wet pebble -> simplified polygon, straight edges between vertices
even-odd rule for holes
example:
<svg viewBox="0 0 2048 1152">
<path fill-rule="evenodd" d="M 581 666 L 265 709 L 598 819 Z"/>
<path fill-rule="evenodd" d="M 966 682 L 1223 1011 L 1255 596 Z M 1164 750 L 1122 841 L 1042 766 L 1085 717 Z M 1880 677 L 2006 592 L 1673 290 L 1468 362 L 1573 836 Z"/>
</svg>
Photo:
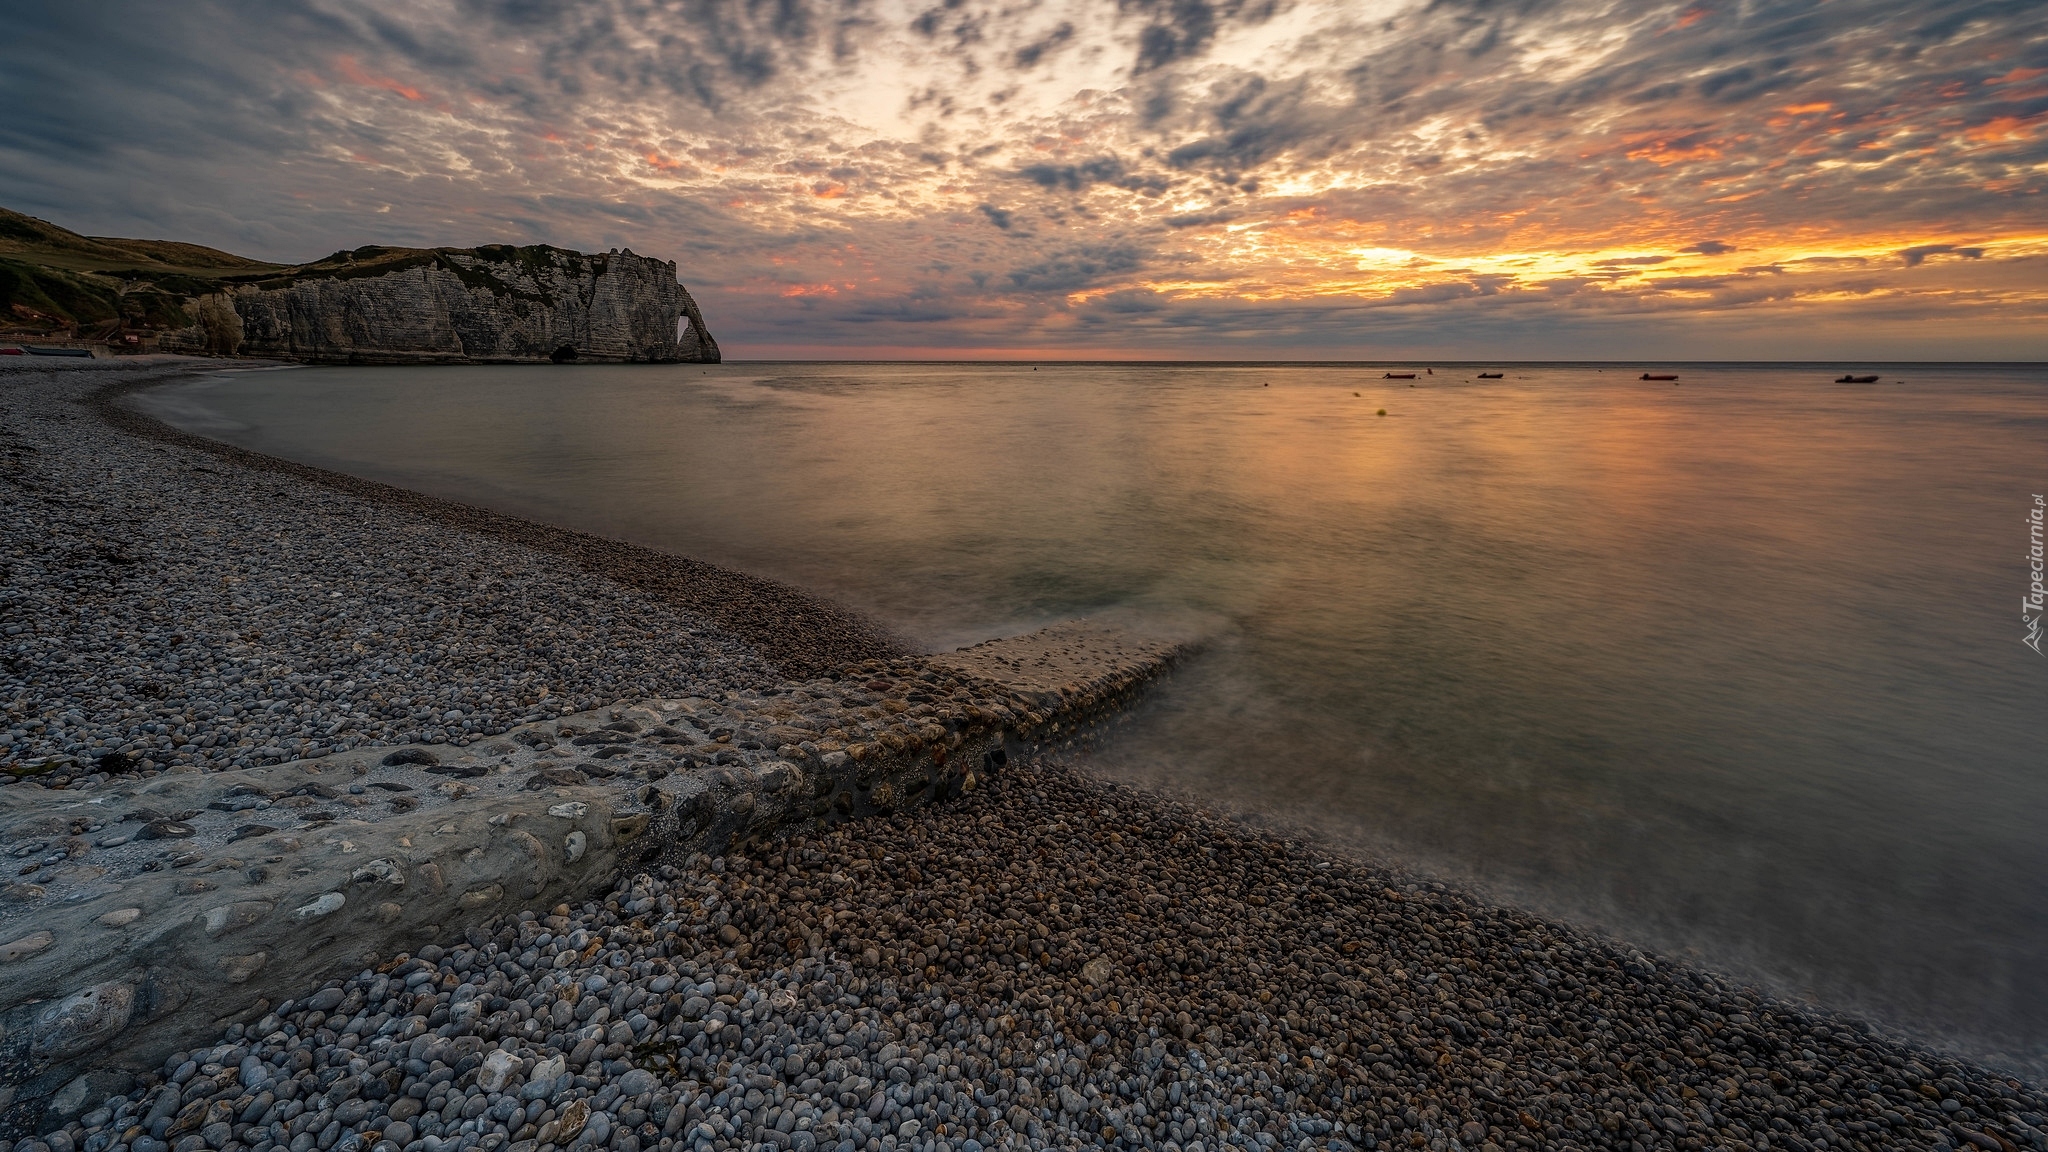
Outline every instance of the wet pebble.
<svg viewBox="0 0 2048 1152">
<path fill-rule="evenodd" d="M 2043 1095 L 2027 1085 L 1560 926 L 1041 762 L 1025 762 L 956 803 L 762 844 L 751 856 L 675 860 L 623 882 L 602 901 L 531 911 L 324 988 L 163 1067 L 62 1134 L 80 1148 L 142 1152 L 218 1146 L 329 1152 L 351 1137 L 367 1152 L 776 1149 L 885 1150 L 1108 1146 L 1155 1149 L 1864 1148 L 2043 1147 Z"/>
<path fill-rule="evenodd" d="M 645 573 L 653 555 L 601 547 L 577 564 L 519 541 L 519 524 L 404 493 L 383 501 L 193 447 L 193 438 L 143 439 L 112 428 L 76 402 L 107 382 L 169 375 L 163 367 L 87 360 L 67 369 L 0 365 L 0 456 L 10 500 L 0 531 L 7 578 L 0 590 L 0 694 L 12 702 L 0 736 L 0 784 L 24 775 L 55 786 L 180 766 L 240 768 L 376 744 L 474 744 L 518 724 L 628 699 L 713 695 L 778 679 L 759 649 L 678 603 L 737 610 L 750 592 L 837 628 L 807 642 L 800 628 L 776 632 L 775 661 L 809 670 L 834 658 L 894 655 L 879 633 L 864 640 L 844 613 L 781 586 L 673 557 L 658 581 Z M 557 548 L 560 531 L 532 525 L 534 541 Z M 490 533 L 458 526 L 463 517 L 489 519 Z M 607 564 L 636 585 L 606 578 Z"/>
</svg>

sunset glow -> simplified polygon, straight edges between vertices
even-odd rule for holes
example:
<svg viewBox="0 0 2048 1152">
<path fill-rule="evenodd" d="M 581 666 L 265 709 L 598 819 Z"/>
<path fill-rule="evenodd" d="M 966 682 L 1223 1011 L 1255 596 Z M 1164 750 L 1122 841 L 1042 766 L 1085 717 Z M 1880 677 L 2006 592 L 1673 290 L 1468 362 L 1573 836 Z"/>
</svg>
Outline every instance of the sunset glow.
<svg viewBox="0 0 2048 1152">
<path fill-rule="evenodd" d="M 1873 354 L 2047 356 L 2048 35 L 2019 9 L 1992 5 L 1579 3 L 1509 11 L 1478 4 L 1139 2 L 884 4 L 528 4 L 441 0 L 378 10 L 317 2 L 263 9 L 135 7 L 108 57 L 136 59 L 65 110 L 20 95 L 38 77 L 38 38 L 62 35 L 62 14 L 5 47 L 11 107 L 35 110 L 0 129 L 0 200 L 98 234 L 180 235 L 273 260 L 301 260 L 360 243 L 548 242 L 674 257 L 735 356 L 921 347 L 938 356 L 1010 348 L 1032 355 L 1640 355 L 1787 355 L 1865 325 Z M 66 128 L 95 147 L 56 146 Z"/>
</svg>

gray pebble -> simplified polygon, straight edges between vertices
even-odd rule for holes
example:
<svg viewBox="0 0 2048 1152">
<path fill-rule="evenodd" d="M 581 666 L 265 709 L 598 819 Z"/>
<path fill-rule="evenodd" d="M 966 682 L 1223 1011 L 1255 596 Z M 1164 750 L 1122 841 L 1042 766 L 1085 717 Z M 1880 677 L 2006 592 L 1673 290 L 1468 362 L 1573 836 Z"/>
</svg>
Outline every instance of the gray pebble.
<svg viewBox="0 0 2048 1152">
<path fill-rule="evenodd" d="M 600 900 L 508 918 L 281 1006 L 261 1036 L 242 1026 L 142 1077 L 124 1100 L 4 1152 L 190 1152 L 230 1147 L 371 1152 L 363 1132 L 414 1152 L 540 1152 L 542 1142 L 626 1152 L 746 1148 L 869 1150 L 886 1137 L 949 1150 L 1119 1144 L 1164 1150 L 1369 1148 L 1787 1146 L 1825 1134 L 1830 1147 L 2038 1146 L 2047 1101 L 2034 1087 L 1532 916 L 1384 869 L 1355 864 L 1041 760 L 1017 763 L 975 793 L 941 806 L 785 838 L 719 858 L 659 861 Z M 10 746 L 41 754 L 138 756 L 137 765 L 214 767 L 375 740 L 461 743 L 538 710 L 763 681 L 759 658 L 661 600 L 544 562 L 524 547 L 320 488 L 267 508 L 245 499 L 253 474 L 206 481 L 151 445 L 83 441 L 76 450 L 36 424 L 64 401 L 13 388 L 7 435 L 34 442 L 42 535 L 9 578 L 22 618 L 38 621 L 5 688 L 30 703 Z M 491 661 L 453 654 L 478 626 L 465 607 L 549 625 L 543 651 L 509 644 Z M 295 545 L 266 560 L 189 548 L 211 526 L 276 535 L 289 520 Z M 88 497 L 114 502 L 105 520 L 146 525 L 119 535 L 57 512 Z M 85 584 L 109 606 L 95 615 L 51 611 Z M 234 1134 L 262 1092 L 271 1125 Z M 85 463 L 118 475 L 87 490 Z M 377 620 L 341 615 L 378 597 Z M 493 1058 L 502 1091 L 477 1086 Z M 876 698 L 845 686 L 849 710 Z"/>
</svg>

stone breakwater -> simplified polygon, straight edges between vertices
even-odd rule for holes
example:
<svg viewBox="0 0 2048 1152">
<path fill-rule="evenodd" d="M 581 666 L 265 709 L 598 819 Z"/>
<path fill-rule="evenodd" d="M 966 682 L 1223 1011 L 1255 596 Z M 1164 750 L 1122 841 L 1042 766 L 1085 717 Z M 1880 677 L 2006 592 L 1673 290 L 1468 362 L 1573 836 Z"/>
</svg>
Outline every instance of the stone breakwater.
<svg viewBox="0 0 2048 1152">
<path fill-rule="evenodd" d="M 959 796 L 1008 762 L 1009 746 L 1061 739 L 1076 716 L 1096 714 L 1161 672 L 1177 651 L 1096 627 L 1067 627 L 977 647 L 1032 663 L 1058 651 L 1085 680 L 1016 685 L 948 673 L 918 659 L 858 665 L 837 676 L 702 699 L 653 700 L 526 726 L 469 749 L 373 747 L 249 770 L 89 776 L 52 789 L 30 774 L 0 793 L 0 825 L 21 865 L 0 909 L 0 1068 L 25 1106 L 41 1102 L 107 1056 L 151 1062 L 253 1004 L 258 1012 L 308 983 L 523 907 L 602 891 L 626 863 L 725 851 L 801 825 L 820 826 Z M 1115 642 L 1092 667 L 1079 658 Z"/>
<path fill-rule="evenodd" d="M 542 898 L 581 897 L 610 883 L 624 859 L 714 851 L 807 821 L 819 825 L 958 795 L 1007 757 L 1006 741 L 1054 741 L 1133 696 L 1178 650 L 1084 623 L 979 646 L 948 664 L 917 658 L 866 659 L 805 682 L 781 681 L 753 649 L 666 604 L 645 604 L 605 579 L 564 582 L 552 555 L 507 553 L 494 540 L 445 531 L 448 520 L 517 539 L 527 533 L 602 572 L 646 581 L 660 561 L 613 546 L 186 439 L 108 403 L 112 389 L 81 389 L 79 375 L 36 373 L 17 413 L 42 418 L 10 430 L 25 518 L 14 523 L 19 589 L 4 604 L 12 695 L 0 809 L 15 874 L 0 892 L 0 1105 L 26 1116 L 94 1061 L 151 1057 L 251 1005 L 267 1005 L 301 983 Z M 801 636 L 753 629 L 783 668 L 890 646 L 832 609 L 772 585 L 699 567 L 648 582 L 694 608 L 788 610 Z M 531 682 L 585 607 L 612 643 L 621 606 L 656 622 L 646 668 L 627 657 L 600 686 L 685 686 L 685 694 L 542 721 L 576 699 Z M 247 482 L 294 484 L 289 513 L 210 500 L 213 486 Z M 416 649 L 459 654 L 485 708 L 464 708 L 461 689 L 435 686 L 428 652 L 393 662 Z M 75 399 L 158 443 L 66 427 Z M 120 479 L 129 500 L 73 512 L 103 476 Z M 216 546 L 203 561 L 163 542 L 201 534 Z M 408 645 L 404 620 L 455 620 Z M 430 540 L 441 565 L 411 561 L 406 537 Z M 144 384 L 177 367 L 132 366 L 125 377 Z M 193 447 L 226 457 L 219 471 L 189 459 Z"/>
<path fill-rule="evenodd" d="M 620 250 L 590 255 L 544 246 L 493 245 L 475 249 L 360 249 L 199 298 L 189 308 L 195 324 L 163 334 L 158 345 L 165 352 L 251 356 L 319 363 L 375 364 L 585 361 L 616 362 L 718 362 L 721 355 L 694 300 L 677 279 L 677 264 Z"/>
<path fill-rule="evenodd" d="M 1017 763 L 949 804 L 792 834 L 746 852 L 656 865 L 622 880 L 604 899 L 523 909 L 244 1014 L 213 1039 L 139 1071 L 103 1071 L 67 1087 L 69 1116 L 0 1152 L 579 1150 L 916 1150 L 1063 1147 L 1174 1149 L 1682 1149 L 2043 1148 L 2039 1091 L 1614 945 L 1393 872 L 1358 865 L 1046 762 Z"/>
</svg>

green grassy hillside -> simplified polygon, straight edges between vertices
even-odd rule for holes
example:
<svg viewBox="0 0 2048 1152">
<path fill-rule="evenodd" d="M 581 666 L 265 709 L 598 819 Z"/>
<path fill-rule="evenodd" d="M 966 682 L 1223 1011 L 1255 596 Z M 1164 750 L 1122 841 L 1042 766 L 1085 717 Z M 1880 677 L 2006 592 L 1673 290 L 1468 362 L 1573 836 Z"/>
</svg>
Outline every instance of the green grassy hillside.
<svg viewBox="0 0 2048 1152">
<path fill-rule="evenodd" d="M 158 330 L 186 325 L 184 302 L 191 297 L 218 290 L 222 279 L 233 276 L 261 276 L 282 267 L 201 246 L 179 242 L 84 236 L 34 217 L 0 208 L 0 326 L 19 331 L 56 333 L 75 329 L 81 334 L 128 329 Z"/>
<path fill-rule="evenodd" d="M 455 273 L 468 284 L 503 295 L 519 293 L 487 272 L 450 261 L 452 255 L 467 255 L 537 271 L 579 255 L 545 245 L 423 249 L 369 245 L 293 266 L 268 263 L 197 245 L 180 242 L 85 236 L 31 216 L 0 208 L 0 328 L 20 333 L 70 333 L 98 337 L 122 331 L 156 331 L 188 325 L 186 302 L 195 297 L 242 286 L 281 287 L 297 281 L 379 276 L 413 267 L 436 265 Z"/>
<path fill-rule="evenodd" d="M 239 272 L 259 272 L 281 267 L 198 245 L 179 242 L 84 236 L 37 218 L 0 207 L 0 257 L 70 272 L 129 273 L 210 277 Z"/>
</svg>

